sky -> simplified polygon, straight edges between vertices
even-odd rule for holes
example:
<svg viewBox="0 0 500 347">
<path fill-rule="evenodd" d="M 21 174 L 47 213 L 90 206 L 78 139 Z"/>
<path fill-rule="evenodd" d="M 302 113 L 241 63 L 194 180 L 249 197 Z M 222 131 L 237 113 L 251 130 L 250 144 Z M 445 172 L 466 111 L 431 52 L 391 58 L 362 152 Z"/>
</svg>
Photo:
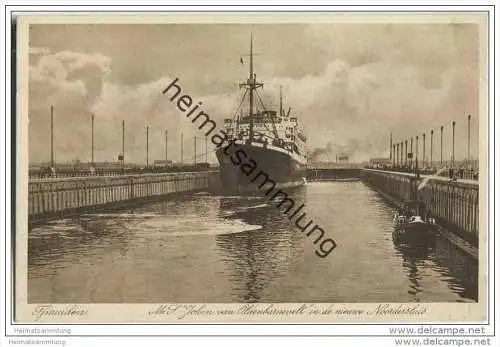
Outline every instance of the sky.
<svg viewBox="0 0 500 347">
<path fill-rule="evenodd" d="M 121 123 L 126 121 L 125 144 L 126 162 L 146 163 L 146 126 L 149 126 L 149 162 L 165 158 L 165 130 L 168 130 L 168 160 L 180 160 L 180 134 L 184 133 L 184 161 L 192 160 L 194 152 L 194 136 L 197 136 L 197 154 L 206 152 L 203 135 L 162 92 L 172 79 L 178 78 L 182 91 L 203 104 L 203 110 L 222 127 L 224 118 L 231 118 L 238 106 L 240 93 L 238 84 L 247 78 L 249 41 L 251 31 L 254 38 L 254 64 L 257 77 L 265 83 L 262 95 L 265 105 L 272 106 L 279 103 L 279 86 L 283 85 L 285 108 L 291 107 L 304 125 L 309 149 L 326 148 L 328 153 L 322 160 L 335 160 L 335 154 L 342 152 L 349 154 L 352 161 L 363 161 L 373 157 L 389 157 L 389 133 L 397 143 L 427 133 L 426 153 L 430 157 L 430 130 L 434 128 L 434 158 L 439 157 L 439 127 L 444 126 L 443 149 L 445 161 L 451 156 L 451 121 L 456 120 L 455 159 L 460 160 L 467 157 L 467 115 L 471 113 L 471 157 L 478 157 L 478 102 L 479 60 L 478 29 L 475 24 L 402 24 L 319 23 L 315 24 L 70 24 L 34 24 L 29 27 L 29 151 L 30 163 L 50 160 L 50 105 L 54 106 L 54 147 L 56 162 L 91 161 L 91 114 L 95 115 L 95 161 L 116 161 L 122 145 Z M 209 161 L 216 162 L 209 140 Z"/>
</svg>

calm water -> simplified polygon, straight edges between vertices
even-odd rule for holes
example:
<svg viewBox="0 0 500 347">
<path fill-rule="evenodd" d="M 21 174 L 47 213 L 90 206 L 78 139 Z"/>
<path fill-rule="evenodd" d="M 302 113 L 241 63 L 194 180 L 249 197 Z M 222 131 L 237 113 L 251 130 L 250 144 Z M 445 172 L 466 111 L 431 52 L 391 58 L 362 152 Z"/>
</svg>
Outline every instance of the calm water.
<svg viewBox="0 0 500 347">
<path fill-rule="evenodd" d="M 33 228 L 29 234 L 29 301 L 59 303 L 97 303 L 227 302 L 394 302 L 477 301 L 477 264 L 445 240 L 438 237 L 432 238 L 427 246 L 416 249 L 395 243 L 392 238 L 392 216 L 395 210 L 377 194 L 361 182 L 323 182 L 309 184 L 293 191 L 294 199 L 306 203 L 308 216 L 325 229 L 326 235 L 336 241 L 338 247 L 326 258 L 317 257 L 312 238 L 301 233 L 275 206 L 256 196 L 227 196 L 204 193 L 157 202 L 109 213 L 83 215 L 77 218 L 54 221 Z"/>
</svg>

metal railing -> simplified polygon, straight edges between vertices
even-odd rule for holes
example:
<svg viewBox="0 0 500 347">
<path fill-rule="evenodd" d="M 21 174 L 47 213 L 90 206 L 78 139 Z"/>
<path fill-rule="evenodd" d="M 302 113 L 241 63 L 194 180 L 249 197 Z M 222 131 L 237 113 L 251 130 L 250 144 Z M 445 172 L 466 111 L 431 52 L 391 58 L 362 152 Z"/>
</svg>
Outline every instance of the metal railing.
<svg viewBox="0 0 500 347">
<path fill-rule="evenodd" d="M 468 180 L 473 180 L 477 181 L 479 178 L 479 174 L 478 170 L 473 169 L 457 168 L 446 168 L 428 167 L 416 169 L 405 166 L 367 166 L 364 168 L 396 172 L 415 174 L 417 173 L 420 175 L 436 175 L 440 177 L 446 177 L 453 180 L 459 179 Z"/>
<path fill-rule="evenodd" d="M 30 180 L 42 179 L 61 178 L 83 177 L 104 176 L 111 176 L 109 177 L 117 176 L 141 174 L 151 174 L 189 172 L 200 172 L 213 170 L 215 169 L 208 166 L 183 165 L 185 166 L 167 167 L 140 167 L 118 168 L 99 168 L 92 170 L 88 169 L 72 168 L 53 169 L 49 168 L 30 168 L 28 174 Z"/>
</svg>

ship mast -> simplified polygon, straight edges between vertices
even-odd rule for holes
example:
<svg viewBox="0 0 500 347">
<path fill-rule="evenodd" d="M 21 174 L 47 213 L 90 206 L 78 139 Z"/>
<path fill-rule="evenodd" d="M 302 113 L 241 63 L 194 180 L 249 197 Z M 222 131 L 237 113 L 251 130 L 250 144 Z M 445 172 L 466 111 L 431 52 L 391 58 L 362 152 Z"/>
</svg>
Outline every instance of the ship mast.
<svg viewBox="0 0 500 347">
<path fill-rule="evenodd" d="M 251 34 L 250 39 L 250 56 L 249 77 L 245 83 L 241 83 L 239 87 L 246 87 L 249 91 L 249 116 L 248 114 L 249 120 L 249 137 L 250 143 L 253 139 L 253 132 L 254 124 L 253 120 L 254 106 L 254 91 L 258 88 L 263 86 L 263 83 L 256 83 L 256 75 L 253 68 L 253 34 Z"/>
<path fill-rule="evenodd" d="M 253 138 L 253 130 L 254 126 L 253 121 L 253 91 L 255 88 L 255 82 L 253 68 L 253 33 L 251 33 L 250 40 L 250 65 L 249 78 L 248 83 L 250 87 L 249 104 L 249 115 L 250 119 L 249 134 L 250 143 L 252 142 Z"/>
</svg>

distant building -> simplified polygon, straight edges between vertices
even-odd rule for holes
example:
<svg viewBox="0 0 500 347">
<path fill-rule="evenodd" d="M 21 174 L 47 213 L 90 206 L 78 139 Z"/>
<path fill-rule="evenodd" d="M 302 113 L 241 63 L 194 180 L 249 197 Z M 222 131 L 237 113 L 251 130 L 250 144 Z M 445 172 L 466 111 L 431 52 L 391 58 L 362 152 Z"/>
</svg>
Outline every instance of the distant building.
<svg viewBox="0 0 500 347">
<path fill-rule="evenodd" d="M 341 155 L 337 155 L 337 162 L 340 163 L 348 163 L 349 161 L 349 156 L 344 154 L 339 154 Z"/>
<path fill-rule="evenodd" d="M 154 166 L 157 167 L 171 167 L 173 166 L 173 162 L 170 160 L 155 160 L 154 162 Z"/>
<path fill-rule="evenodd" d="M 391 159 L 389 158 L 371 158 L 369 162 L 370 167 L 382 168 L 387 167 L 391 165 Z"/>
</svg>

